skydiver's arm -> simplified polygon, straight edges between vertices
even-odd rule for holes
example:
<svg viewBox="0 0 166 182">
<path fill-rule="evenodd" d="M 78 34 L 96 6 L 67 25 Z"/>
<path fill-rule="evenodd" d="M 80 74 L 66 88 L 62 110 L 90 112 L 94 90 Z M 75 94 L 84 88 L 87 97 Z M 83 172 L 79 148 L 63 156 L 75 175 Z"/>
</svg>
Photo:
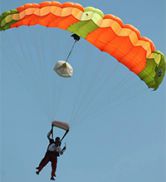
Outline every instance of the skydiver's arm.
<svg viewBox="0 0 166 182">
<path fill-rule="evenodd" d="M 61 151 L 60 154 L 62 155 L 66 149 L 66 143 L 65 145 Z"/>
<path fill-rule="evenodd" d="M 49 141 L 52 140 L 53 140 L 52 135 L 53 130 L 52 129 L 48 132 L 47 137 Z"/>
</svg>

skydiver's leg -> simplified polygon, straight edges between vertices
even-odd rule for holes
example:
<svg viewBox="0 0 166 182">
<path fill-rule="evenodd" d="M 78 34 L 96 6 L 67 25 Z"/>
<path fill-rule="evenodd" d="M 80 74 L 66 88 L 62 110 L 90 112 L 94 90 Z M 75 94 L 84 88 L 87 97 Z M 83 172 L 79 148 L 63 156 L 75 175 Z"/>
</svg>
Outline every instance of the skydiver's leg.
<svg viewBox="0 0 166 182">
<path fill-rule="evenodd" d="M 44 167 L 45 167 L 50 160 L 50 159 L 49 155 L 46 154 L 45 156 L 41 161 L 39 165 L 36 169 L 39 170 L 35 173 L 39 174 L 39 173 L 43 168 Z"/>
<path fill-rule="evenodd" d="M 52 169 L 51 176 L 52 177 L 56 176 L 56 172 L 55 174 L 57 165 L 57 160 L 54 156 L 54 159 L 51 159 L 51 165 Z"/>
</svg>

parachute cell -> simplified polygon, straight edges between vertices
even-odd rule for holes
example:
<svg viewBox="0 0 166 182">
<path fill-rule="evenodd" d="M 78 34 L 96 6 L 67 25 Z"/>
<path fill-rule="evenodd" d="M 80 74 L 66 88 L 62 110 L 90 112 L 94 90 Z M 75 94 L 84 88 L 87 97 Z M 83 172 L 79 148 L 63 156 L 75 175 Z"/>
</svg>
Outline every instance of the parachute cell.
<svg viewBox="0 0 166 182">
<path fill-rule="evenodd" d="M 37 4 L 26 4 L 16 9 L 3 13 L 0 17 L 0 30 L 5 30 L 11 28 L 18 27 L 24 25 L 28 26 L 35 25 L 43 25 L 41 26 L 60 28 L 71 32 L 85 39 L 92 44 L 98 48 L 102 51 L 106 52 L 114 57 L 121 63 L 137 75 L 146 83 L 149 88 L 157 89 L 161 83 L 164 77 L 166 68 L 166 63 L 164 54 L 156 50 L 153 42 L 149 39 L 141 36 L 139 31 L 131 25 L 125 25 L 121 19 L 110 14 L 105 16 L 101 10 L 91 7 L 84 8 L 79 4 L 70 2 L 66 3 L 62 3 L 55 1 L 50 1 Z M 61 72 L 55 68 L 55 71 L 62 76 Z"/>
</svg>

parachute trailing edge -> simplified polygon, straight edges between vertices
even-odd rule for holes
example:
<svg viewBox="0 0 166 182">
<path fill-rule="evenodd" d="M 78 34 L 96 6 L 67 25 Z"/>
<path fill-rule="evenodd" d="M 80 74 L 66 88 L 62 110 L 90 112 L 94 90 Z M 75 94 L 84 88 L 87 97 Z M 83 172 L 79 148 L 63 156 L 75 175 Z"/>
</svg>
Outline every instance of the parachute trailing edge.
<svg viewBox="0 0 166 182">
<path fill-rule="evenodd" d="M 100 10 L 93 7 L 89 7 L 85 8 L 81 5 L 76 3 L 69 2 L 65 3 L 61 3 L 56 1 L 48 1 L 37 4 L 33 3 L 26 4 L 13 10 L 7 11 L 0 15 L 0 31 L 5 30 L 16 27 L 25 26 L 40 25 L 53 28 L 59 28 L 73 33 L 85 39 L 99 49 L 111 55 L 117 59 L 120 63 L 124 65 L 130 70 L 137 75 L 146 83 L 149 88 L 157 89 L 161 83 L 165 75 L 166 67 L 166 62 L 165 55 L 156 49 L 153 42 L 149 39 L 141 36 L 140 32 L 134 27 L 132 25 L 124 24 L 121 19 L 115 16 L 110 14 L 106 15 Z"/>
</svg>

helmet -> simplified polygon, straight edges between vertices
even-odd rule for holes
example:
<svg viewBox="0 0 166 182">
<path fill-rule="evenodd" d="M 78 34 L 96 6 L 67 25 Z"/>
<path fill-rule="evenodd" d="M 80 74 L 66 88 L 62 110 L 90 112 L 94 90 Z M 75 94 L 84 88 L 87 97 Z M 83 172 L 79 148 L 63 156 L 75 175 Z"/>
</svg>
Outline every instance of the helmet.
<svg viewBox="0 0 166 182">
<path fill-rule="evenodd" d="M 56 137 L 55 140 L 56 141 L 60 141 L 60 137 Z"/>
<path fill-rule="evenodd" d="M 61 145 L 61 142 L 60 137 L 56 137 L 55 140 L 55 144 L 59 146 Z"/>
</svg>

